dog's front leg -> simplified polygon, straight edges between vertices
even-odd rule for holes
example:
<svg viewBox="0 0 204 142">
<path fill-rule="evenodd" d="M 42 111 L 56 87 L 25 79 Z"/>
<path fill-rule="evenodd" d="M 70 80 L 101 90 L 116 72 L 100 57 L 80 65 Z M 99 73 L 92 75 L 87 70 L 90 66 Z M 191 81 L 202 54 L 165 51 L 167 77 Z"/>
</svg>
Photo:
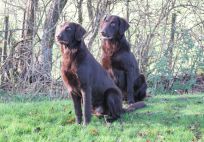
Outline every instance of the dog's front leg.
<svg viewBox="0 0 204 142">
<path fill-rule="evenodd" d="M 90 122 L 91 118 L 92 100 L 91 87 L 87 86 L 85 88 L 84 86 L 82 90 L 81 88 L 81 92 L 83 99 L 83 115 L 84 117 L 83 116 L 84 121 L 84 125 L 86 125 Z"/>
<path fill-rule="evenodd" d="M 134 78 L 133 80 L 134 76 L 133 78 L 134 73 L 133 75 L 133 69 L 129 69 L 127 73 L 127 86 L 128 100 L 128 104 L 130 104 L 134 103 L 134 95 L 133 97 L 134 89 Z"/>
<path fill-rule="evenodd" d="M 71 92 L 71 96 L 74 104 L 74 108 L 76 116 L 76 122 L 77 124 L 81 124 L 82 120 L 82 113 L 81 102 L 81 98 L 82 100 L 81 96 L 80 96 L 77 94 L 73 92 Z"/>
</svg>

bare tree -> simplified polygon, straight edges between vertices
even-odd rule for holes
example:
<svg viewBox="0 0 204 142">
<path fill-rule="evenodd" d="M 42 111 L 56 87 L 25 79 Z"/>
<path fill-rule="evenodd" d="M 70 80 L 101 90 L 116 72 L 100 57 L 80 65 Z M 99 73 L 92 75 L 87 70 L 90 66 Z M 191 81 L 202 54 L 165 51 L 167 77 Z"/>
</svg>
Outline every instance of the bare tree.
<svg viewBox="0 0 204 142">
<path fill-rule="evenodd" d="M 94 16 L 94 12 L 93 7 L 94 9 L 92 2 L 92 0 L 87 0 L 87 4 L 88 14 L 89 20 L 92 22 L 90 24 L 93 28 L 93 19 L 92 19 Z"/>
<path fill-rule="evenodd" d="M 88 35 L 88 48 L 91 48 L 95 38 L 96 38 L 96 37 L 98 33 L 100 21 L 101 19 L 104 15 L 107 9 L 108 5 L 110 5 L 111 4 L 109 0 L 97 0 L 96 6 L 95 8 L 91 0 L 88 0 L 87 3 L 88 15 L 91 22 L 90 21 L 90 26 L 88 27 L 90 27 L 89 31 L 90 31 Z"/>
<path fill-rule="evenodd" d="M 35 36 L 35 35 L 37 31 L 35 31 L 35 27 L 36 27 L 35 23 L 36 17 L 36 10 L 38 6 L 38 0 L 27 0 L 26 9 L 25 13 L 24 14 L 23 29 L 24 27 L 22 34 L 23 42 L 19 48 L 18 47 L 18 51 L 20 58 L 18 66 L 19 65 L 18 69 L 21 77 L 23 79 L 29 78 L 30 74 L 31 76 L 32 68 L 32 61 L 33 47 L 33 43 Z"/>
<path fill-rule="evenodd" d="M 3 54 L 3 62 L 5 62 L 7 57 L 7 52 L 8 48 L 7 50 L 8 40 L 8 36 L 9 22 L 9 17 L 7 16 L 5 16 L 4 21 L 4 28 L 5 32 L 4 36 L 3 49 L 2 56 Z M 5 80 L 5 75 L 7 72 L 7 68 L 9 67 L 5 64 L 3 64 L 4 68 L 3 66 L 4 69 L 2 74 L 1 75 L 1 82 L 4 82 Z"/>
<path fill-rule="evenodd" d="M 54 38 L 56 26 L 57 22 L 62 11 L 67 2 L 67 0 L 56 0 L 54 1 L 53 1 L 46 16 L 46 17 L 43 28 L 43 34 L 41 42 L 39 60 L 39 65 L 37 62 L 37 66 L 40 79 L 49 78 L 51 77 L 52 63 L 52 47 L 54 42 Z"/>
<path fill-rule="evenodd" d="M 77 4 L 76 7 L 78 11 L 78 23 L 82 24 L 83 20 L 82 16 L 83 8 L 82 10 L 83 7 L 82 6 L 83 0 L 76 0 Z"/>
<path fill-rule="evenodd" d="M 172 14 L 171 27 L 171 31 L 170 40 L 168 46 L 167 53 L 168 59 L 169 69 L 173 70 L 172 69 L 172 63 L 173 53 L 174 43 L 176 28 L 176 14 L 174 13 Z"/>
<path fill-rule="evenodd" d="M 8 37 L 8 30 L 9 26 L 8 28 L 9 22 L 9 17 L 7 16 L 5 16 L 4 25 L 5 29 L 4 40 L 3 55 L 3 61 L 5 61 L 7 57 L 7 51 Z"/>
<path fill-rule="evenodd" d="M 100 21 L 105 14 L 123 15 L 130 23 L 130 27 L 126 34 L 132 48 L 131 49 L 136 56 L 139 63 L 140 71 L 146 75 L 148 81 L 157 88 L 158 84 L 162 82 L 165 78 L 171 81 L 166 88 L 170 89 L 173 83 L 173 79 L 177 73 L 180 74 L 184 71 L 194 71 L 203 64 L 203 45 L 204 19 L 202 14 L 204 11 L 204 5 L 203 0 L 199 1 L 191 0 L 186 1 L 170 0 L 153 1 L 147 0 L 77 0 L 68 1 L 71 8 L 63 9 L 68 0 L 1 0 L 0 4 L 5 4 L 3 11 L 0 15 L 0 19 L 6 20 L 5 16 L 9 16 L 9 21 L 5 23 L 0 24 L 0 51 L 0 58 L 1 62 L 0 71 L 1 80 L 4 80 L 0 87 L 6 90 L 14 90 L 22 92 L 40 90 L 49 89 L 49 87 L 54 86 L 54 82 L 58 82 L 55 84 L 60 84 L 61 80 L 59 72 L 60 60 L 60 54 L 53 53 L 53 45 L 56 25 L 61 13 L 65 19 L 76 21 L 86 27 L 87 33 L 85 39 L 86 44 L 95 57 L 99 60 L 101 53 L 100 48 L 99 29 Z M 53 81 L 47 86 L 41 85 L 45 81 Z M 188 58 L 190 62 L 186 62 Z M 32 82 L 28 84 L 28 80 Z"/>
<path fill-rule="evenodd" d="M 126 0 L 126 19 L 129 23 L 129 15 L 130 17 L 129 10 L 130 10 L 129 5 L 129 0 Z M 128 28 L 127 34 L 127 38 L 130 43 L 130 32 Z"/>
</svg>

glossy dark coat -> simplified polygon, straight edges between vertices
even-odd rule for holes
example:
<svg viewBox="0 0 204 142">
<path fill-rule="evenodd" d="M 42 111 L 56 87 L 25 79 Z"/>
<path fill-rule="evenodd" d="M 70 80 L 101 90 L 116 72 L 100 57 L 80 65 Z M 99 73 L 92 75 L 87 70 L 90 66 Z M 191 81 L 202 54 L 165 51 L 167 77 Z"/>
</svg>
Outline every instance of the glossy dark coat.
<svg viewBox="0 0 204 142">
<path fill-rule="evenodd" d="M 73 100 L 77 123 L 81 123 L 83 118 L 84 124 L 88 124 L 91 119 L 91 112 L 97 113 L 98 110 L 100 114 L 108 115 L 107 121 L 111 121 L 115 120 L 119 118 L 122 111 L 122 97 L 120 89 L 116 86 L 114 82 L 103 68 L 95 59 L 86 47 L 82 38 L 85 33 L 84 29 L 81 25 L 74 23 L 64 23 L 60 28 L 60 30 L 56 37 L 61 49 L 62 57 L 62 62 L 61 73 L 63 81 L 67 89 Z"/>
<path fill-rule="evenodd" d="M 126 20 L 123 19 L 117 16 L 107 16 L 102 19 L 100 27 L 101 36 L 103 53 L 102 62 L 103 67 L 107 70 L 110 75 L 115 82 L 120 88 L 123 92 L 124 96 L 125 99 L 127 93 L 127 100 L 129 104 L 131 104 L 135 102 L 143 100 L 146 96 L 147 83 L 146 83 L 144 75 L 140 74 L 138 64 L 135 57 L 131 51 L 130 50 L 130 46 L 125 37 L 124 33 L 129 27 L 129 25 Z"/>
</svg>

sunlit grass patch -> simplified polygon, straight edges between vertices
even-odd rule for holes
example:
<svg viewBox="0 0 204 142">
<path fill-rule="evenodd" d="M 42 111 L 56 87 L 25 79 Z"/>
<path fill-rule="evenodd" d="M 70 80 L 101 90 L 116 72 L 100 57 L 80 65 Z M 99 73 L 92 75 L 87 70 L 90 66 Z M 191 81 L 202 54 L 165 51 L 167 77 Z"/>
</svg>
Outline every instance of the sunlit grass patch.
<svg viewBox="0 0 204 142">
<path fill-rule="evenodd" d="M 147 107 L 130 113 L 124 114 L 121 119 L 109 125 L 105 123 L 104 118 L 100 119 L 94 116 L 92 117 L 92 121 L 87 127 L 75 124 L 75 116 L 71 100 L 57 100 L 49 101 L 47 100 L 24 102 L 14 100 L 0 103 L 0 141 L 4 142 L 9 141 L 23 141 L 27 142 L 32 141 L 44 141 L 63 142 L 72 141 L 77 142 L 86 141 L 113 142 L 117 141 L 126 142 L 133 142 L 137 141 L 141 142 L 163 141 L 167 142 L 178 141 L 204 141 L 204 95 L 201 94 L 197 95 L 184 95 L 180 96 L 166 95 L 160 95 L 146 99 Z"/>
</svg>

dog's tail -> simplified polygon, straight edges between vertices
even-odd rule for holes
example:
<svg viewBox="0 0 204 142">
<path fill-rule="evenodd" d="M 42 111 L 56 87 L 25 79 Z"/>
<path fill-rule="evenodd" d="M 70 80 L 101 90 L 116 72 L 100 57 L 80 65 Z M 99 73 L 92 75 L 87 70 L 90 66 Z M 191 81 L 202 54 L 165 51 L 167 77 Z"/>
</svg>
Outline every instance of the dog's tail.
<svg viewBox="0 0 204 142">
<path fill-rule="evenodd" d="M 123 113 L 127 113 L 132 112 L 138 109 L 146 107 L 146 103 L 145 105 L 144 101 L 140 101 L 129 105 L 127 108 L 123 108 Z"/>
</svg>

